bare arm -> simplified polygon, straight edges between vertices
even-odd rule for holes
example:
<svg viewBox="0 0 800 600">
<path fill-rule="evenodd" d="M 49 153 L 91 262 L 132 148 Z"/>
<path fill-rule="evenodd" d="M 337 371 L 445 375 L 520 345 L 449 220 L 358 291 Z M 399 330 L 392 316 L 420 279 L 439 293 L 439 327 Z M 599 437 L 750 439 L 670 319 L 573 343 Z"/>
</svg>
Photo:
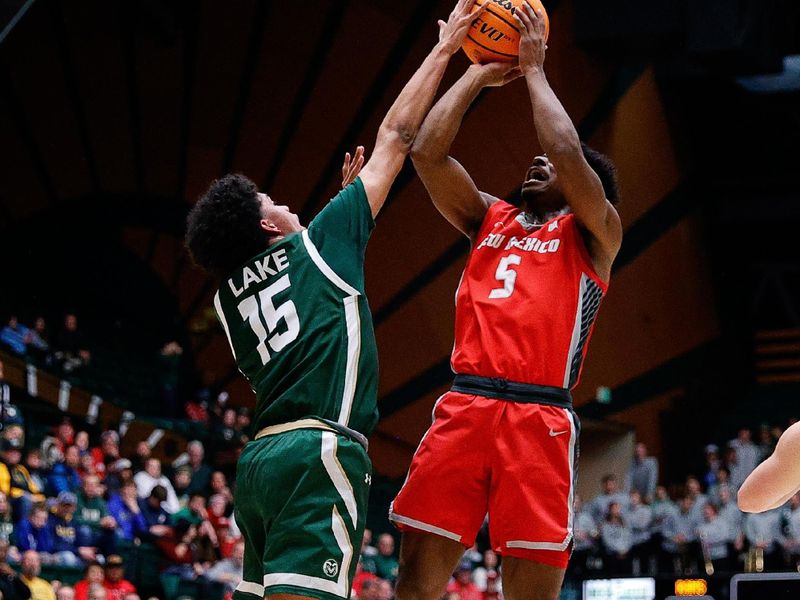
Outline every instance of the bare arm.
<svg viewBox="0 0 800 600">
<path fill-rule="evenodd" d="M 471 177 L 458 161 L 448 154 L 463 120 L 465 113 L 483 88 L 490 85 L 502 85 L 519 76 L 519 71 L 509 64 L 494 63 L 487 65 L 472 65 L 458 81 L 437 103 L 427 116 L 411 149 L 411 154 L 414 165 L 434 204 L 441 214 L 457 229 L 471 238 L 476 234 L 490 205 L 498 199 L 490 195 L 479 191 Z"/>
<path fill-rule="evenodd" d="M 527 2 L 514 14 L 521 31 L 520 52 L 520 66 L 525 77 L 531 99 L 535 126 L 540 143 L 555 167 L 561 188 L 573 212 L 581 225 L 589 234 L 593 242 L 590 248 L 595 259 L 606 259 L 610 264 L 620 248 L 622 237 L 622 225 L 616 210 L 606 199 L 600 179 L 584 158 L 578 134 L 569 116 L 547 81 L 543 68 L 546 48 L 544 37 L 545 27 L 543 19 Z"/>
<path fill-rule="evenodd" d="M 373 154 L 362 170 L 361 175 L 373 216 L 377 215 L 385 201 L 391 186 L 399 172 L 423 121 L 431 106 L 442 77 L 452 55 L 459 49 L 473 22 L 486 9 L 486 3 L 474 13 L 470 12 L 476 0 L 459 0 L 447 23 L 440 21 L 440 40 L 405 87 L 389 110 L 380 127 Z"/>
<path fill-rule="evenodd" d="M 779 507 L 800 490 L 800 422 L 787 429 L 781 437 L 772 456 L 758 466 L 747 478 L 738 493 L 738 502 L 740 509 L 744 512 L 762 512 Z"/>
</svg>

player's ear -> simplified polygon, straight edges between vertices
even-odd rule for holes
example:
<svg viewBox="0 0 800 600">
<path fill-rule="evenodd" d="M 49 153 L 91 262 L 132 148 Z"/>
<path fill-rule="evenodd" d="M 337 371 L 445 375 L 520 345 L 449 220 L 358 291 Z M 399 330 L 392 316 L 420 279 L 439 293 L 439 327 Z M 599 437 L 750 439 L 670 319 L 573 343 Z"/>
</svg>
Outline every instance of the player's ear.
<svg viewBox="0 0 800 600">
<path fill-rule="evenodd" d="M 261 219 L 260 226 L 265 232 L 271 236 L 275 235 L 279 235 L 282 233 L 279 227 L 273 222 L 267 219 Z"/>
</svg>

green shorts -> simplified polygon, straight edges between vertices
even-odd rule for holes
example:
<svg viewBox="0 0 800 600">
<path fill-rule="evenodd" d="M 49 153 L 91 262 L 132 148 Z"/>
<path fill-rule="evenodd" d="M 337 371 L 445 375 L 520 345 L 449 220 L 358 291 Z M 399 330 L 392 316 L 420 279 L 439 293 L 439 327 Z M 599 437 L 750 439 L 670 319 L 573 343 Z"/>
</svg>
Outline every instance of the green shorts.
<svg viewBox="0 0 800 600">
<path fill-rule="evenodd" d="M 244 576 L 234 595 L 234 600 L 251 600 L 279 592 L 329 600 L 349 598 L 365 526 L 368 497 L 371 480 L 371 464 L 363 447 L 349 438 L 330 431 L 301 429 L 264 437 L 246 444 L 238 463 L 235 494 L 235 519 L 245 539 Z"/>
</svg>

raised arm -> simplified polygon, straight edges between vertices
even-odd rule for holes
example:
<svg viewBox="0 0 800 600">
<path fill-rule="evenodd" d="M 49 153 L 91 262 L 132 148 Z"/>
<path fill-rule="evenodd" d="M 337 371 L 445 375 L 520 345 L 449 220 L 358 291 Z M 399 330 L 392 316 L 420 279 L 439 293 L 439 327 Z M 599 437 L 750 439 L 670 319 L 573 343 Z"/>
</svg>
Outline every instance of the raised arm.
<svg viewBox="0 0 800 600">
<path fill-rule="evenodd" d="M 779 507 L 800 490 L 800 423 L 793 425 L 786 430 L 779 440 L 773 454 L 756 468 L 747 478 L 738 493 L 737 499 L 740 509 L 744 512 L 762 512 Z"/>
<path fill-rule="evenodd" d="M 488 3 L 484 3 L 474 14 L 470 12 L 476 0 L 459 0 L 447 22 L 439 21 L 439 41 L 395 101 L 380 126 L 373 154 L 360 173 L 365 188 L 373 216 L 377 215 L 385 201 L 391 186 L 399 172 L 423 121 L 430 108 L 450 58 L 460 47 L 473 22 L 485 9 Z"/>
<path fill-rule="evenodd" d="M 621 245 L 622 235 L 621 221 L 615 209 L 606 198 L 600 179 L 584 158 L 579 136 L 569 116 L 547 81 L 544 71 L 545 51 L 545 26 L 543 18 L 526 1 L 514 14 L 520 29 L 520 67 L 525 78 L 532 103 L 534 122 L 541 146 L 555 167 L 559 183 L 570 207 L 578 221 L 594 242 L 589 244 L 594 260 L 603 259 L 613 261 Z"/>
<path fill-rule="evenodd" d="M 414 165 L 434 204 L 441 214 L 457 229 L 471 238 L 476 234 L 490 204 L 497 200 L 493 196 L 479 191 L 470 176 L 460 163 L 448 153 L 469 107 L 484 87 L 504 84 L 518 77 L 520 71 L 510 64 L 493 63 L 485 65 L 472 65 L 458 81 L 437 103 L 427 116 L 411 149 L 411 154 Z"/>
</svg>

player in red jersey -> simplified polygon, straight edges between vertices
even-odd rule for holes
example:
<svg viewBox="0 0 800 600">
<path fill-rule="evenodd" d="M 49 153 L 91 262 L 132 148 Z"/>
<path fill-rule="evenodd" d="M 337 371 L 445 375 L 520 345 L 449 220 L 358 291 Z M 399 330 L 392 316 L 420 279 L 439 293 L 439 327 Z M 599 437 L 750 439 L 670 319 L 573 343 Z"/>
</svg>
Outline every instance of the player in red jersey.
<svg viewBox="0 0 800 600">
<path fill-rule="evenodd" d="M 502 65 L 473 65 L 427 116 L 411 152 L 416 168 L 439 211 L 473 243 L 457 295 L 455 345 L 451 361 L 456 378 L 452 390 L 441 397 L 434 408 L 434 421 L 415 454 L 406 483 L 390 508 L 390 518 L 403 532 L 397 600 L 434 599 L 440 597 L 457 562 L 473 541 L 488 512 L 492 548 L 503 556 L 503 592 L 506 599 L 557 599 L 572 546 L 573 495 L 579 425 L 572 410 L 570 391 L 576 384 L 599 305 L 605 293 L 622 236 L 621 221 L 613 205 L 618 200 L 613 167 L 606 158 L 582 145 L 570 118 L 548 84 L 543 71 L 545 50 L 543 18 L 527 5 L 515 13 L 521 34 L 519 68 Z M 524 75 L 532 101 L 534 122 L 545 155 L 535 157 L 522 185 L 522 204 L 518 208 L 478 190 L 467 172 L 448 153 L 465 113 L 482 88 L 500 85 Z"/>
</svg>

